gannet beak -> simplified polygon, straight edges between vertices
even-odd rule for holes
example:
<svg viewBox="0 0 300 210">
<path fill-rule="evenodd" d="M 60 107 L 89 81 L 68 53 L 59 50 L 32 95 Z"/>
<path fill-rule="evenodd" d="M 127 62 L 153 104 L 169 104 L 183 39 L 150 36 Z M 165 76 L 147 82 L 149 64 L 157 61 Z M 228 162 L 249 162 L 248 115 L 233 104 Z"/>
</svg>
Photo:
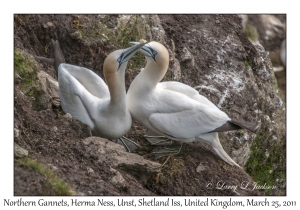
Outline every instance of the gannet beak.
<svg viewBox="0 0 300 210">
<path fill-rule="evenodd" d="M 158 54 L 157 51 L 156 51 L 153 49 L 152 48 L 150 45 L 146 46 L 147 45 L 143 46 L 140 50 L 140 52 L 144 54 L 144 55 L 148 57 L 152 57 L 155 61 L 155 56 Z M 132 46 L 136 46 L 141 43 L 138 42 L 130 42 L 130 45 Z M 149 42 L 145 43 L 146 44 Z"/>
<path fill-rule="evenodd" d="M 131 47 L 132 46 L 134 46 L 141 43 L 139 42 L 130 42 Z"/>
<path fill-rule="evenodd" d="M 129 48 L 124 49 L 120 57 L 118 58 L 119 66 L 126 62 L 130 60 L 132 56 L 146 44 L 147 43 L 139 43 Z"/>
</svg>

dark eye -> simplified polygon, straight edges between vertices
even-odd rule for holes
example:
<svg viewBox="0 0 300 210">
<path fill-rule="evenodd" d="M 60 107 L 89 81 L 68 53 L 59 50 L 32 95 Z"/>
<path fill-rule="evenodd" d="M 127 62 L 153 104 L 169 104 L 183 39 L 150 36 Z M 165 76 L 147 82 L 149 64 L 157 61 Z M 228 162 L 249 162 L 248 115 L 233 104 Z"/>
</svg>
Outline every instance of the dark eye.
<svg viewBox="0 0 300 210">
<path fill-rule="evenodd" d="M 152 53 L 154 56 L 158 54 L 157 51 L 153 50 L 152 49 Z"/>
<path fill-rule="evenodd" d="M 122 61 L 123 54 L 123 52 L 117 60 L 119 63 Z"/>
</svg>

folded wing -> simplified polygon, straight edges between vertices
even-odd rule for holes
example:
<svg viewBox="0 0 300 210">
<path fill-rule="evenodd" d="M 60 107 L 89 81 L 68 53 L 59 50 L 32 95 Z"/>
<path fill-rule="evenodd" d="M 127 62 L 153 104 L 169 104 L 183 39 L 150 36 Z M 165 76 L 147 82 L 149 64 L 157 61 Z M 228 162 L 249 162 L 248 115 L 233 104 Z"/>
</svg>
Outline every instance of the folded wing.
<svg viewBox="0 0 300 210">
<path fill-rule="evenodd" d="M 185 110 L 177 112 L 167 112 L 163 113 L 159 112 L 150 115 L 149 120 L 152 126 L 161 132 L 165 134 L 174 138 L 187 139 L 192 139 L 198 136 L 212 131 L 226 123 L 230 118 L 223 112 L 207 105 L 198 103 L 197 105 Z M 177 101 L 180 103 L 180 100 Z"/>
</svg>

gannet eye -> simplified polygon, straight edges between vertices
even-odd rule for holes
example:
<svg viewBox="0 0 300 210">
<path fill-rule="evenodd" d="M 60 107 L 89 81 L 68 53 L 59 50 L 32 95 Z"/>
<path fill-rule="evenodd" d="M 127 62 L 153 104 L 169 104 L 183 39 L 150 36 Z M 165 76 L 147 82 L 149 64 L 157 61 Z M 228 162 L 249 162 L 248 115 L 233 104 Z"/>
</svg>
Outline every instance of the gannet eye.
<svg viewBox="0 0 300 210">
<path fill-rule="evenodd" d="M 154 60 L 155 61 L 156 61 L 155 56 L 159 53 L 156 51 L 148 44 L 148 46 L 146 46 L 146 50 L 145 50 L 149 55 L 150 58 L 151 56 Z M 143 49 L 145 49 L 144 47 Z"/>
<path fill-rule="evenodd" d="M 152 49 L 152 54 L 155 56 L 158 54 L 157 51 L 156 51 Z"/>
<path fill-rule="evenodd" d="M 123 52 L 117 60 L 120 64 L 121 63 L 123 55 Z"/>
</svg>

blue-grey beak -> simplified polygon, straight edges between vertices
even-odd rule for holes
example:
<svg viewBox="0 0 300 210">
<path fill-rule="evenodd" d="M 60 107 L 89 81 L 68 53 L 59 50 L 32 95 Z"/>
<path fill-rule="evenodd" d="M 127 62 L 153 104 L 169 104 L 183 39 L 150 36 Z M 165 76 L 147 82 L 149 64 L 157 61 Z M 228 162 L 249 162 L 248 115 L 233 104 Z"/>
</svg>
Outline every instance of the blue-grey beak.
<svg viewBox="0 0 300 210">
<path fill-rule="evenodd" d="M 119 63 L 119 67 L 124 63 L 129 61 L 134 54 L 143 47 L 146 43 L 139 43 L 137 44 L 132 46 L 132 47 L 124 49 L 122 53 L 118 59 L 117 60 Z"/>
<path fill-rule="evenodd" d="M 148 57 L 152 57 L 154 60 L 155 62 L 155 56 L 158 54 L 157 51 L 154 50 L 149 44 L 145 43 L 145 44 L 140 50 L 140 52 L 144 54 L 144 55 Z M 131 46 L 135 46 L 141 43 L 137 42 L 130 42 Z"/>
</svg>

